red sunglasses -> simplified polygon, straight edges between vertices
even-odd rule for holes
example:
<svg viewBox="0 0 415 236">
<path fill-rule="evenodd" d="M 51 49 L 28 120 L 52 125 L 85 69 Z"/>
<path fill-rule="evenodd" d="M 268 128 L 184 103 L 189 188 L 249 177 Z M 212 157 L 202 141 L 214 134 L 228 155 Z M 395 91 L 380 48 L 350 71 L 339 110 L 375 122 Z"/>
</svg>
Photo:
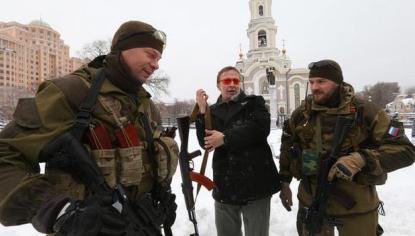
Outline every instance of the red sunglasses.
<svg viewBox="0 0 415 236">
<path fill-rule="evenodd" d="M 240 83 L 240 79 L 232 78 L 234 79 L 230 78 L 225 78 L 227 79 L 223 79 L 219 81 L 224 85 L 230 85 L 232 83 L 235 85 L 239 85 Z"/>
</svg>

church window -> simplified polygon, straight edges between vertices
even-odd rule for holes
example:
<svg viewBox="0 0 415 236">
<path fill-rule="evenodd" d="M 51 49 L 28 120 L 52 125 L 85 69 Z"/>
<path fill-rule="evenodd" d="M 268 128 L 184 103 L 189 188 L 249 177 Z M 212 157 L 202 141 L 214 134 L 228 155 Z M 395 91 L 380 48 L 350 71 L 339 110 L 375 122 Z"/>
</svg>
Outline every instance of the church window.
<svg viewBox="0 0 415 236">
<path fill-rule="evenodd" d="M 266 32 L 264 30 L 260 30 L 258 33 L 258 46 L 261 47 L 266 47 L 267 45 L 267 39 Z"/>
<path fill-rule="evenodd" d="M 269 94 L 269 89 L 268 91 L 269 86 L 268 82 L 265 80 L 264 80 L 261 85 L 261 94 Z"/>
<path fill-rule="evenodd" d="M 264 6 L 260 5 L 258 11 L 259 9 L 259 15 L 262 16 L 263 16 L 263 7 Z"/>
<path fill-rule="evenodd" d="M 295 84 L 294 87 L 294 92 L 295 104 L 295 108 L 299 107 L 300 105 L 300 88 L 299 84 Z"/>
</svg>

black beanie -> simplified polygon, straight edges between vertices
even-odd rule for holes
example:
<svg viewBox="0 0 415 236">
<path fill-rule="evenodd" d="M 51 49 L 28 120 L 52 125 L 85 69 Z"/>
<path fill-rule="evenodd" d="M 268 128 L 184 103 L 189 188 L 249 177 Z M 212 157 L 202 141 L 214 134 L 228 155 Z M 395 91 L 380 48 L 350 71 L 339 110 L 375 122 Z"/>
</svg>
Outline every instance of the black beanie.
<svg viewBox="0 0 415 236">
<path fill-rule="evenodd" d="M 308 69 L 309 67 L 310 72 L 309 73 L 309 78 L 318 77 L 328 79 L 340 85 L 343 81 L 343 77 L 341 68 L 338 63 L 332 60 L 326 59 L 315 62 L 310 63 Z"/>
<path fill-rule="evenodd" d="M 156 49 L 162 54 L 165 43 L 160 38 L 156 38 L 154 33 L 157 31 L 154 27 L 146 23 L 138 21 L 129 21 L 122 24 L 119 28 L 114 35 L 112 42 L 111 48 L 111 52 L 116 52 L 134 48 L 150 47 Z"/>
</svg>

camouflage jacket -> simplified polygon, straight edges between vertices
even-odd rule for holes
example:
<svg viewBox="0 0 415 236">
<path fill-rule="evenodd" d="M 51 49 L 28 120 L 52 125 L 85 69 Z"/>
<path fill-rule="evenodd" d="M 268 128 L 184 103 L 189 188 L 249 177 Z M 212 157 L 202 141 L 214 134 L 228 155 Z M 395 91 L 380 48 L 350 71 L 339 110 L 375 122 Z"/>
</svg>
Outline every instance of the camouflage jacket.
<svg viewBox="0 0 415 236">
<path fill-rule="evenodd" d="M 355 176 L 353 181 L 337 180 L 335 187 L 357 202 L 355 206 L 349 211 L 332 197 L 329 197 L 326 213 L 330 215 L 345 215 L 368 212 L 374 210 L 378 207 L 379 201 L 375 185 L 384 184 L 387 177 L 387 173 L 412 164 L 415 157 L 415 148 L 405 135 L 401 123 L 391 121 L 383 110 L 377 107 L 372 103 L 355 98 L 352 86 L 344 83 L 341 87 L 339 106 L 335 108 L 327 108 L 314 103 L 311 96 L 295 110 L 289 120 L 285 123 L 281 140 L 280 169 L 280 175 L 283 181 L 290 182 L 293 176 L 301 181 L 298 192 L 298 199 L 302 205 L 310 206 L 315 192 L 320 160 L 327 157 L 330 152 L 333 138 L 333 134 L 337 115 L 349 117 L 354 119 L 354 124 L 341 147 L 343 155 L 353 152 L 358 152 L 366 158 L 366 166 Z M 388 131 L 392 129 L 396 131 L 392 134 Z"/>
<path fill-rule="evenodd" d="M 91 82 L 96 77 L 97 71 L 100 67 L 91 66 L 91 63 L 82 67 L 73 73 L 58 79 L 47 81 L 41 84 L 34 98 L 21 99 L 14 114 L 14 119 L 0 134 L 0 220 L 3 225 L 15 225 L 33 222 L 34 215 L 39 214 L 39 209 L 56 208 L 56 203 L 65 199 L 81 199 L 85 197 L 86 193 L 85 187 L 64 170 L 56 169 L 46 169 L 45 173 L 40 173 L 39 161 L 42 148 L 58 136 L 72 127 L 80 104 L 85 97 Z M 150 99 L 150 94 L 141 87 L 135 94 L 127 93 L 106 79 L 101 87 L 97 102 L 93 108 L 91 126 L 102 125 L 108 131 L 111 143 L 117 143 L 116 136 L 116 131 L 120 126 L 119 122 L 125 121 L 132 126 L 139 139 L 140 145 L 133 150 L 125 150 L 131 153 L 138 153 L 139 158 L 129 158 L 119 157 L 124 150 L 117 148 L 106 150 L 91 150 L 92 154 L 110 186 L 120 183 L 126 187 L 131 199 L 138 198 L 140 194 L 151 191 L 153 186 L 155 176 L 147 153 L 146 134 L 139 117 L 144 115 L 148 118 L 154 138 L 160 136 L 159 122 L 160 118 L 158 111 Z M 164 176 L 163 180 L 170 179 L 174 172 L 177 161 L 162 160 L 161 156 L 167 156 L 166 151 L 156 145 L 156 155 L 159 161 L 171 164 L 174 168 L 166 174 L 159 167 L 158 174 L 160 182 L 160 173 Z M 163 137 L 172 152 L 178 155 L 178 147 L 172 138 Z M 37 229 L 42 232 L 50 233 L 50 229 L 46 229 L 39 225 Z M 92 148 L 85 137 L 84 143 L 88 149 Z"/>
</svg>

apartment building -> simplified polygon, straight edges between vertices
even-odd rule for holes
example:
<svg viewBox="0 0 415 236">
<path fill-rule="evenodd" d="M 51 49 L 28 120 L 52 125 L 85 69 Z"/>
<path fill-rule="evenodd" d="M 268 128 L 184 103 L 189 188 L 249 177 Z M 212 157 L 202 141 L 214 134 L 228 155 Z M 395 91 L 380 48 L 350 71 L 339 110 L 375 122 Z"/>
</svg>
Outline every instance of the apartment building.
<svg viewBox="0 0 415 236">
<path fill-rule="evenodd" d="M 59 77 L 71 72 L 79 67 L 84 62 L 78 58 L 71 58 L 69 54 L 69 48 L 60 37 L 60 34 L 46 23 L 40 20 L 36 20 L 28 24 L 22 24 L 15 22 L 0 22 L 0 86 L 21 88 L 30 91 L 35 91 L 37 87 L 42 81 Z"/>
</svg>

